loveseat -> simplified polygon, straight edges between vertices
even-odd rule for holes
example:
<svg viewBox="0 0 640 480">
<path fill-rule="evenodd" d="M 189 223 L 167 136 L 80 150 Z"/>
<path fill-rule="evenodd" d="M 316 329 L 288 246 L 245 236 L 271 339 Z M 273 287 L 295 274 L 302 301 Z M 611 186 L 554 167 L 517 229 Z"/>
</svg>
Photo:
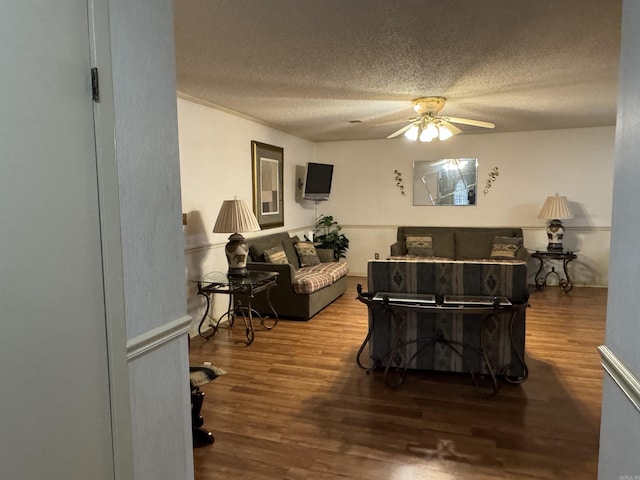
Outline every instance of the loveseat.
<svg viewBox="0 0 640 480">
<path fill-rule="evenodd" d="M 400 348 L 391 360 L 391 365 L 414 369 L 487 374 L 486 361 L 478 351 L 480 347 L 486 352 L 494 373 L 521 380 L 526 379 L 525 346 L 526 309 L 528 298 L 526 252 L 522 254 L 522 229 L 513 228 L 398 227 L 397 242 L 390 247 L 392 255 L 388 260 L 369 261 L 368 266 L 368 294 L 384 292 L 432 294 L 440 300 L 446 295 L 496 297 L 505 297 L 515 306 L 511 310 L 489 317 L 479 314 L 468 314 L 463 311 L 405 310 L 399 314 L 400 323 L 395 323 L 391 311 L 381 308 L 376 311 L 369 310 L 369 322 L 372 329 L 369 345 L 369 354 L 374 363 L 384 365 L 397 340 L 400 339 Z M 414 343 L 414 339 L 437 338 L 442 341 L 430 343 Z M 410 244 L 407 248 L 408 237 L 423 239 Z"/>
<path fill-rule="evenodd" d="M 346 290 L 348 267 L 347 263 L 333 261 L 333 250 L 311 248 L 307 242 L 302 242 L 296 237 L 292 237 L 286 232 L 272 234 L 246 239 L 249 249 L 249 260 L 246 267 L 250 270 L 275 271 L 279 273 L 277 284 L 270 292 L 271 303 L 280 317 L 301 320 L 308 320 L 321 310 L 343 294 Z M 260 295 L 252 300 L 252 307 L 262 314 L 271 313 L 266 296 Z M 317 253 L 317 259 L 305 253 Z"/>
</svg>

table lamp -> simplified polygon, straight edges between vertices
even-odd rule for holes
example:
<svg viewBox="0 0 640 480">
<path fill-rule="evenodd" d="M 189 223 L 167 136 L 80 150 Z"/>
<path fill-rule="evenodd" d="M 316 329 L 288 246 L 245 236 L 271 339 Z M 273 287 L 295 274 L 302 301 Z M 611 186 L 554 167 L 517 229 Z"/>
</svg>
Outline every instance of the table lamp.
<svg viewBox="0 0 640 480">
<path fill-rule="evenodd" d="M 246 276 L 247 272 L 246 268 L 248 255 L 248 248 L 244 238 L 239 232 L 259 231 L 261 228 L 254 214 L 243 200 L 224 200 L 213 229 L 213 233 L 232 233 L 229 238 L 229 242 L 225 245 L 225 251 L 229 267 L 228 276 Z"/>
<path fill-rule="evenodd" d="M 547 251 L 552 252 L 563 252 L 563 246 L 562 242 L 564 235 L 564 228 L 560 220 L 572 218 L 573 216 L 565 196 L 559 196 L 556 192 L 555 196 L 548 196 L 538 216 L 538 218 L 551 220 L 546 230 L 548 239 Z"/>
</svg>

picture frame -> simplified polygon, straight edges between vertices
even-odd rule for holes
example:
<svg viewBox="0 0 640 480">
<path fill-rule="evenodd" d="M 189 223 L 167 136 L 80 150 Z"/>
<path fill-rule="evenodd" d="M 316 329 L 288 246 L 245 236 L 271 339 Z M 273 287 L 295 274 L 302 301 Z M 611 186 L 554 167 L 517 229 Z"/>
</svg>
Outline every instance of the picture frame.
<svg viewBox="0 0 640 480">
<path fill-rule="evenodd" d="M 283 173 L 284 149 L 279 147 L 251 140 L 252 164 L 253 210 L 261 228 L 266 229 L 284 226 Z"/>
</svg>

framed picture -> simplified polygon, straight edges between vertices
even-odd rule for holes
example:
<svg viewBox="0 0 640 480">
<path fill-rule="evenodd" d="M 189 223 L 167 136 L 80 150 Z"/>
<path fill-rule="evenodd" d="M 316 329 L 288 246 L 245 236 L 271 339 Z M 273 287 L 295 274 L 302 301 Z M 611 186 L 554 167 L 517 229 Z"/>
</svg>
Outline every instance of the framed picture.
<svg viewBox="0 0 640 480">
<path fill-rule="evenodd" d="M 252 153 L 253 208 L 255 214 L 262 229 L 279 227 L 284 225 L 283 178 L 283 148 L 262 143 L 255 141 L 251 141 Z"/>
</svg>

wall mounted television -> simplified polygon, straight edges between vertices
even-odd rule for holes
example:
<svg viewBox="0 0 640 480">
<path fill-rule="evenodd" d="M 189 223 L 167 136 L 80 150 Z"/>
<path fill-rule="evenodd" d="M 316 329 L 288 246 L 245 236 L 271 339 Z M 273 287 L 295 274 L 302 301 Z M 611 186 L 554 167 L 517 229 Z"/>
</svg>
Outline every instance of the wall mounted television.
<svg viewBox="0 0 640 480">
<path fill-rule="evenodd" d="M 303 199 L 316 200 L 328 200 L 331 192 L 332 179 L 334 166 L 330 164 L 325 164 L 309 162 L 307 164 L 306 171 L 303 194 Z"/>
</svg>

